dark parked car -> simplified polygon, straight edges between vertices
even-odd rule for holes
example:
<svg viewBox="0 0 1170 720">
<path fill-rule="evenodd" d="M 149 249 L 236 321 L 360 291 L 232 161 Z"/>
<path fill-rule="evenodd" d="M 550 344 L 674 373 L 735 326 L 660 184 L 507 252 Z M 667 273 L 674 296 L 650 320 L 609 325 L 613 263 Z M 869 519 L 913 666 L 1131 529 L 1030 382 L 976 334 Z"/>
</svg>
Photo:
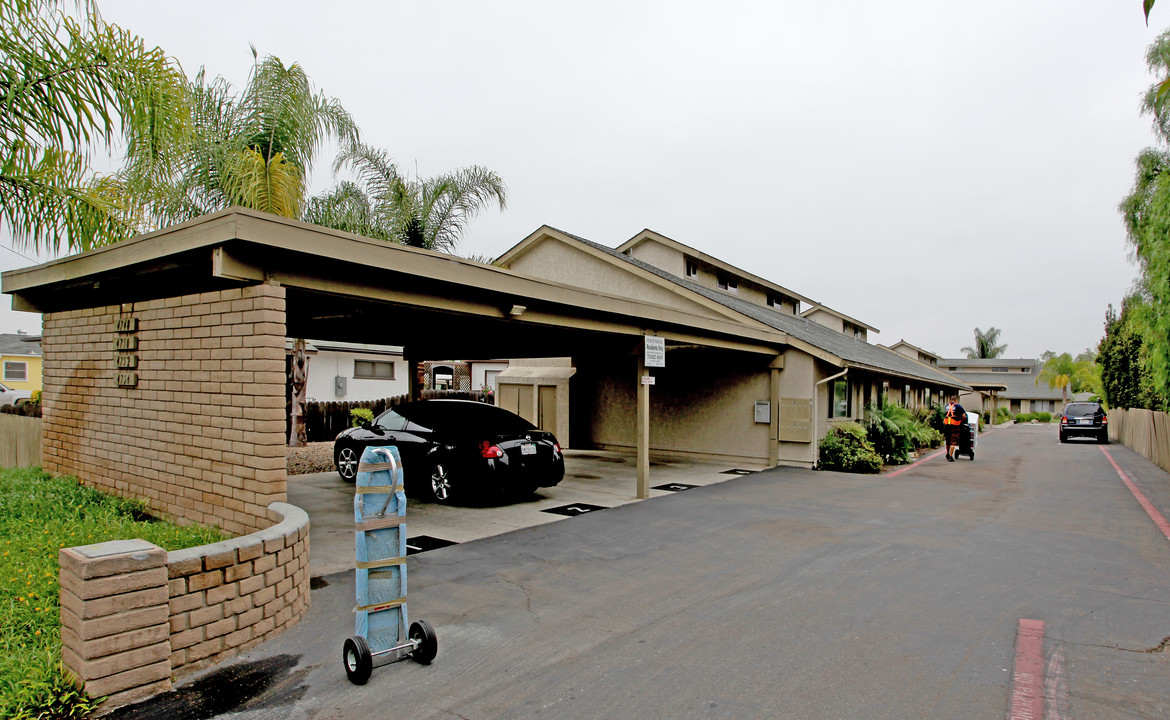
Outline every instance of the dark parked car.
<svg viewBox="0 0 1170 720">
<path fill-rule="evenodd" d="M 1106 412 L 1098 402 L 1074 402 L 1068 404 L 1061 416 L 1059 430 L 1059 439 L 1063 444 L 1069 437 L 1080 436 L 1094 437 L 1100 443 L 1108 443 L 1108 420 Z"/>
<path fill-rule="evenodd" d="M 564 461 L 560 446 L 553 434 L 540 430 L 514 413 L 481 402 L 458 400 L 426 400 L 401 404 L 387 410 L 370 423 L 343 431 L 335 440 L 334 457 L 339 474 L 347 481 L 354 481 L 363 449 L 370 446 L 397 446 L 402 461 L 406 492 L 413 497 L 446 503 L 494 492 L 530 493 L 541 487 L 556 486 L 564 476 Z"/>
</svg>

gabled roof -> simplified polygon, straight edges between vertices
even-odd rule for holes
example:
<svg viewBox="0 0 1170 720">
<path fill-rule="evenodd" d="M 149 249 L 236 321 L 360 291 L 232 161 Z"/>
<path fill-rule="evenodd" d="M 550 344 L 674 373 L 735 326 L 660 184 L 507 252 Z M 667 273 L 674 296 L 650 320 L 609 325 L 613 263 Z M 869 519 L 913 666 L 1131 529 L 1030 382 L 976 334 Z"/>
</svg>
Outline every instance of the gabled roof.
<svg viewBox="0 0 1170 720">
<path fill-rule="evenodd" d="M 40 343 L 41 337 L 21 334 L 0 334 L 0 355 L 25 356 L 42 356 Z"/>
<path fill-rule="evenodd" d="M 619 246 L 615 251 L 626 256 L 630 250 L 647 241 L 654 241 L 672 248 L 730 274 L 739 276 L 768 289 L 811 305 L 817 305 L 816 302 L 796 292 L 705 253 L 692 247 L 649 229 L 645 229 Z"/>
<path fill-rule="evenodd" d="M 817 312 L 826 312 L 854 325 L 864 328 L 875 333 L 881 333 L 878 329 L 861 321 L 846 315 L 824 305 L 819 303 L 800 313 L 801 317 L 809 317 Z"/>
<path fill-rule="evenodd" d="M 892 350 L 897 351 L 899 347 L 905 347 L 923 355 L 933 358 L 937 361 L 941 362 L 942 358 L 937 354 L 931 352 L 914 345 L 902 339 L 902 340 L 889 346 L 884 346 Z"/>
<path fill-rule="evenodd" d="M 872 370 L 888 375 L 932 383 L 941 387 L 969 389 L 961 380 L 896 352 L 856 339 L 807 319 L 786 314 L 695 283 L 613 249 L 571 234 L 560 232 L 564 237 L 609 258 L 611 262 L 624 264 L 629 271 L 651 276 L 670 284 L 687 295 L 696 295 L 732 311 L 748 324 L 758 323 L 786 334 L 790 344 L 838 366 Z M 527 249 L 517 245 L 500 258 L 499 262 L 505 264 Z"/>
</svg>

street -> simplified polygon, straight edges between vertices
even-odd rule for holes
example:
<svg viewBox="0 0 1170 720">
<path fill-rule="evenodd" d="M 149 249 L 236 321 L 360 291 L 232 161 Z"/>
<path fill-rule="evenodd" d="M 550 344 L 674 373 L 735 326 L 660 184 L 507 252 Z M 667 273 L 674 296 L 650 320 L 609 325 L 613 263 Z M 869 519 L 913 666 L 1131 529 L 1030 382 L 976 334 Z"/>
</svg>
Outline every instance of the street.
<svg viewBox="0 0 1170 720">
<path fill-rule="evenodd" d="M 409 557 L 409 617 L 428 620 L 438 632 L 439 655 L 430 667 L 406 661 L 375 668 L 367 686 L 350 685 L 341 666 L 341 643 L 353 630 L 353 572 L 327 575 L 305 620 L 287 633 L 163 698 L 116 712 L 111 717 L 366 718 L 580 718 L 994 719 L 1035 716 L 1020 706 L 1017 631 L 1025 620 L 1042 623 L 1037 684 L 1048 719 L 1167 718 L 1170 710 L 1170 543 L 1119 475 L 1110 456 L 1160 514 L 1170 516 L 1170 476 L 1120 444 L 1058 443 L 1053 426 L 1021 425 L 982 434 L 976 460 L 948 463 L 938 454 L 893 476 L 863 476 L 780 468 Z"/>
</svg>

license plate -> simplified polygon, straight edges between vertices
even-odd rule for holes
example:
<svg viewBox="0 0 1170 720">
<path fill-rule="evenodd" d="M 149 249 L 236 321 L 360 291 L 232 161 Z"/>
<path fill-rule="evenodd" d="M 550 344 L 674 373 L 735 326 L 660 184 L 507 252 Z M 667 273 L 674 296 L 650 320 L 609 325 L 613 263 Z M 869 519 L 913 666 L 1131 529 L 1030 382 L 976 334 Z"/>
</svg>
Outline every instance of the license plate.
<svg viewBox="0 0 1170 720">
<path fill-rule="evenodd" d="M 1078 424 L 1083 425 L 1091 425 L 1092 423 L 1092 419 L 1088 418 L 1082 418 L 1078 419 Z"/>
<path fill-rule="evenodd" d="M 533 455 L 537 454 L 537 446 L 533 443 L 525 443 L 520 446 L 522 455 Z"/>
</svg>

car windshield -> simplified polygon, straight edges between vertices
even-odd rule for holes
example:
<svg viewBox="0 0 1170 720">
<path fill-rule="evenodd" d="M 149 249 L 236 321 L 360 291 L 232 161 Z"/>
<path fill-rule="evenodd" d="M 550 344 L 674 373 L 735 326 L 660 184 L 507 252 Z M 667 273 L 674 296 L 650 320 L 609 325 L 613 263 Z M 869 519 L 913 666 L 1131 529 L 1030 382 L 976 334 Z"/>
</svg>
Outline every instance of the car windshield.
<svg viewBox="0 0 1170 720">
<path fill-rule="evenodd" d="M 489 432 L 495 434 L 505 434 L 525 432 L 535 429 L 533 425 L 519 416 L 495 406 L 477 402 L 449 402 L 436 401 L 407 404 L 395 408 L 409 421 L 428 428 Z"/>
<path fill-rule="evenodd" d="M 1095 414 L 1101 410 L 1100 405 L 1096 403 L 1070 403 L 1067 407 L 1065 412 L 1066 416 L 1081 416 Z"/>
</svg>

